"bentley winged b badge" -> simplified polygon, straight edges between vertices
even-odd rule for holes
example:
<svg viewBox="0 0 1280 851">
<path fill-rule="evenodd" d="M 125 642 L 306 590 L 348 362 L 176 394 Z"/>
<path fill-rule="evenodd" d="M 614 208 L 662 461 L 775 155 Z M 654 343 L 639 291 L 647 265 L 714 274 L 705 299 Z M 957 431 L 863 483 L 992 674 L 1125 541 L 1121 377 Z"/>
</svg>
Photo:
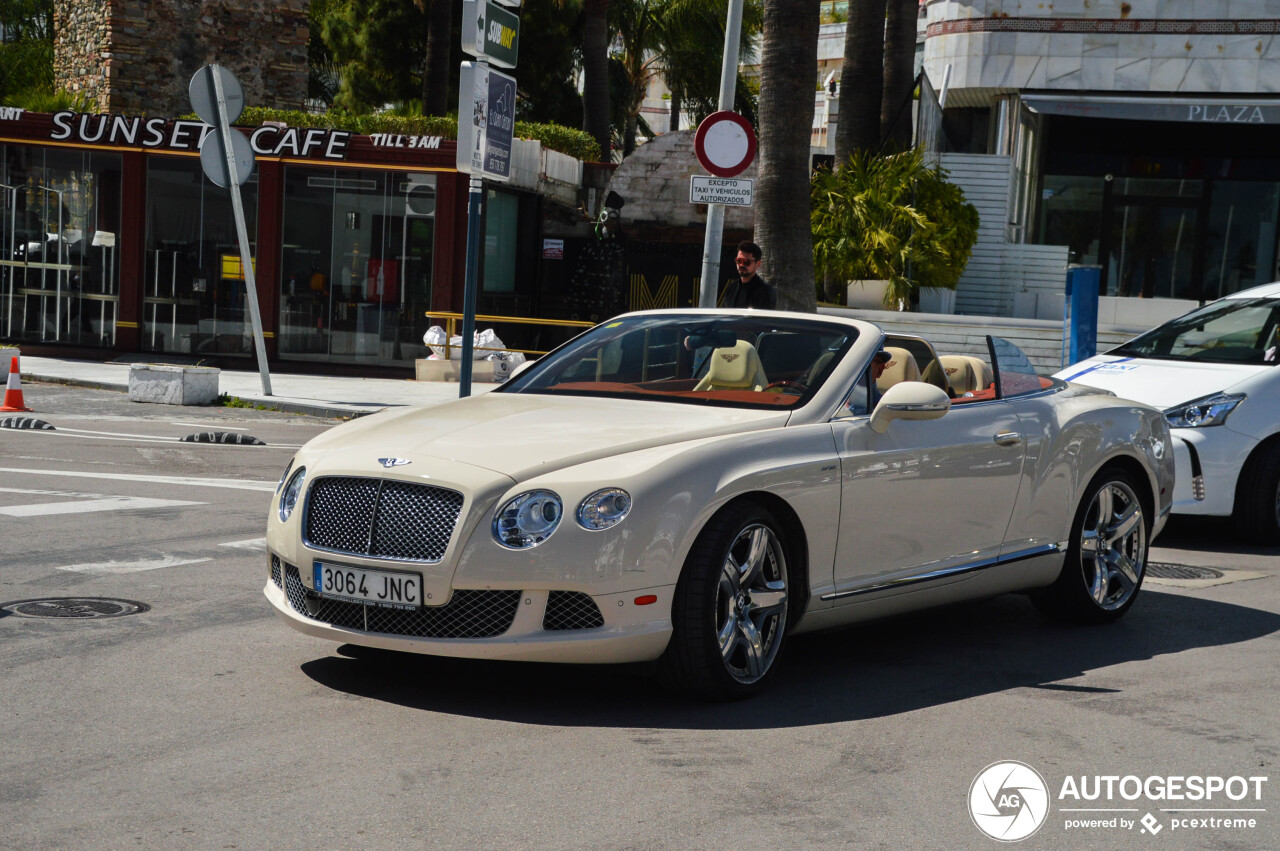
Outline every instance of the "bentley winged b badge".
<svg viewBox="0 0 1280 851">
<path fill-rule="evenodd" d="M 412 462 L 408 459 L 399 458 L 393 457 L 389 457 L 385 458 L 379 458 L 378 460 L 384 468 L 390 468 L 407 465 Z"/>
</svg>

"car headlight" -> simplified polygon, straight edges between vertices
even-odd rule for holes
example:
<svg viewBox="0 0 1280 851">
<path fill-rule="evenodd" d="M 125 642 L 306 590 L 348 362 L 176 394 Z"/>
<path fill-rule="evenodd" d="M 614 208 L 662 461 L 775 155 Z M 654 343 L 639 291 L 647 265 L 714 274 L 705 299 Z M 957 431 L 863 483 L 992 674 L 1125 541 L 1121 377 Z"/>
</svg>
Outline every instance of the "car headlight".
<svg viewBox="0 0 1280 851">
<path fill-rule="evenodd" d="M 278 494 L 283 486 L 292 468 L 292 466 L 296 458 L 291 458 L 280 478 L 276 488 L 276 493 Z"/>
<path fill-rule="evenodd" d="M 584 499 L 577 509 L 577 521 L 584 529 L 595 531 L 607 529 L 622 521 L 628 514 L 632 504 L 631 498 L 627 492 L 618 488 L 607 488 L 595 492 Z"/>
<path fill-rule="evenodd" d="M 492 531 L 495 541 L 508 549 L 526 549 L 536 546 L 551 536 L 558 526 L 563 512 L 562 501 L 558 495 L 548 490 L 537 490 L 520 494 L 509 501 L 498 511 L 493 521 Z"/>
<path fill-rule="evenodd" d="M 306 475 L 306 467 L 300 467 L 291 477 L 281 493 L 279 505 L 279 516 L 282 522 L 287 521 L 295 508 L 302 493 Z"/>
<path fill-rule="evenodd" d="M 1226 420 L 1228 415 L 1246 398 L 1246 394 L 1236 394 L 1217 393 L 1163 411 L 1169 425 L 1174 428 L 1199 428 L 1222 425 Z"/>
</svg>

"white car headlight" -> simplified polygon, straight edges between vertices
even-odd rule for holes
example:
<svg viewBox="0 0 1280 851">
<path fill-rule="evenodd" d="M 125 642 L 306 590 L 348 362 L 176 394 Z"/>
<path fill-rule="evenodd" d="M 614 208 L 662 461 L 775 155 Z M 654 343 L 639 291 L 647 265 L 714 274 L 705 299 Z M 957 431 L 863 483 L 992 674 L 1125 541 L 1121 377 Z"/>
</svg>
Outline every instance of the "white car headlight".
<svg viewBox="0 0 1280 851">
<path fill-rule="evenodd" d="M 1216 393 L 1163 411 L 1169 425 L 1174 428 L 1198 428 L 1222 425 L 1226 420 L 1228 415 L 1247 397 L 1243 394 Z"/>
<path fill-rule="evenodd" d="M 306 475 L 306 467 L 300 467 L 292 476 L 281 494 L 279 506 L 279 516 L 282 522 L 287 521 L 295 508 L 302 493 Z"/>
<path fill-rule="evenodd" d="M 520 494 L 509 501 L 498 511 L 493 521 L 492 532 L 496 542 L 509 549 L 526 549 L 536 546 L 551 536 L 558 526 L 563 512 L 562 501 L 558 495 L 548 490 L 537 490 Z"/>
<path fill-rule="evenodd" d="M 628 514 L 632 504 L 629 494 L 624 490 L 617 488 L 607 488 L 595 492 L 584 499 L 577 509 L 577 518 L 579 525 L 588 530 L 595 531 L 607 529 L 622 521 Z"/>
</svg>

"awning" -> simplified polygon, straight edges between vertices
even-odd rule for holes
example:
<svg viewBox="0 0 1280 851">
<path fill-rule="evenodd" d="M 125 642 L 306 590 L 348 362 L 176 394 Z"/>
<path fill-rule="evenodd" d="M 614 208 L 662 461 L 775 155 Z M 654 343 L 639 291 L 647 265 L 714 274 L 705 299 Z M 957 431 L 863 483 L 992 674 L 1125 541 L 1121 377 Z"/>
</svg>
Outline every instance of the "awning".
<svg viewBox="0 0 1280 851">
<path fill-rule="evenodd" d="M 1280 124 L 1280 99 L 1246 99 L 1187 97 L 1168 97 L 1156 98 L 1127 96 L 1028 94 L 1023 93 L 1020 100 L 1035 113 L 1091 118 L 1213 124 Z"/>
</svg>

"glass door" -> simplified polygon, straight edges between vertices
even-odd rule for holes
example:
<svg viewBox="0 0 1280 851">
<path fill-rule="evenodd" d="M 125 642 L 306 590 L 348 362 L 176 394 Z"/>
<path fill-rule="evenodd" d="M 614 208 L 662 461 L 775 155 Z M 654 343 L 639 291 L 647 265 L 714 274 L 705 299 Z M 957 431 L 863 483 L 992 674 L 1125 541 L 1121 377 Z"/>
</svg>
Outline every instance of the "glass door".
<svg viewBox="0 0 1280 851">
<path fill-rule="evenodd" d="M 1102 266 L 1103 295 L 1120 297 L 1200 299 L 1203 285 L 1204 255 L 1207 195 L 1200 181 L 1168 180 L 1142 180 L 1126 178 L 1117 181 L 1108 180 L 1104 191 L 1100 259 Z"/>
</svg>

